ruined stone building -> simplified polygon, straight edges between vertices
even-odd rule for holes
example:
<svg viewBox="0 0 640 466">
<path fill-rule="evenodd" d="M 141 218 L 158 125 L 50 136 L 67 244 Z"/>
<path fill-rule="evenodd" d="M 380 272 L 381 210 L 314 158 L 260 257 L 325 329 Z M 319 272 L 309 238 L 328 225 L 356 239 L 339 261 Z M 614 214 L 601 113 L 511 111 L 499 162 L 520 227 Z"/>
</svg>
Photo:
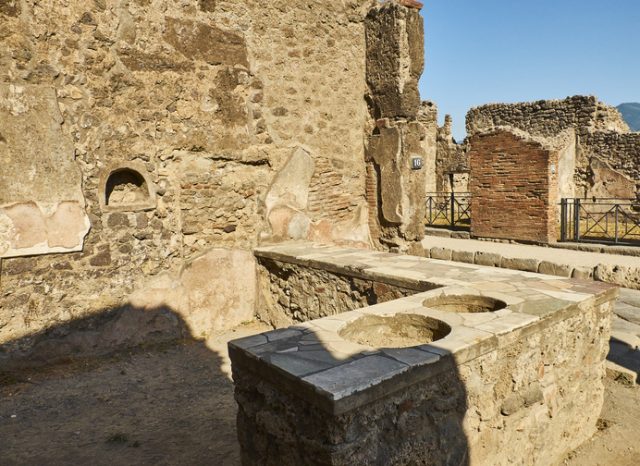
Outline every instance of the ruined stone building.
<svg viewBox="0 0 640 466">
<path fill-rule="evenodd" d="M 13 0 L 0 4 L 0 158 L 0 343 L 5 351 L 54 357 L 57 352 L 98 351 L 166 335 L 207 335 L 253 318 L 257 305 L 253 247 L 292 239 L 421 254 L 427 191 L 466 191 L 470 176 L 478 205 L 473 208 L 477 236 L 495 237 L 530 198 L 511 196 L 512 184 L 496 190 L 495 179 L 524 151 L 540 155 L 519 173 L 537 189 L 531 212 L 536 212 L 536 240 L 549 241 L 554 235 L 555 203 L 559 196 L 588 195 L 629 196 L 638 192 L 638 133 L 630 133 L 618 113 L 592 98 L 576 97 L 565 101 L 479 107 L 468 114 L 469 139 L 460 145 L 452 139 L 450 118 L 439 128 L 436 104 L 421 101 L 417 85 L 424 68 L 424 25 L 414 2 L 353 0 L 343 2 L 225 1 L 172 2 L 155 0 L 69 2 Z M 492 163 L 500 143 L 512 148 L 512 158 Z M 528 169 L 551 171 L 556 164 L 557 177 L 529 177 Z M 508 232 L 510 239 L 531 239 L 529 233 Z M 499 220 L 483 227 L 483 217 Z M 67 330 L 70 322 L 85 332 Z"/>
<path fill-rule="evenodd" d="M 559 238 L 561 200 L 575 198 L 587 199 L 632 200 L 640 197 L 640 133 L 631 132 L 618 111 L 593 97 L 575 96 L 564 100 L 509 104 L 492 104 L 471 109 L 467 116 L 467 140 L 458 145 L 451 135 L 451 119 L 447 116 L 444 127 L 438 128 L 436 166 L 436 191 L 442 193 L 471 191 L 471 233 L 473 237 L 504 239 L 541 243 L 556 242 Z"/>
<path fill-rule="evenodd" d="M 417 85 L 424 66 L 423 23 L 417 9 L 402 6 L 408 2 L 344 1 L 270 2 L 133 0 L 52 1 L 11 0 L 0 4 L 0 221 L 0 342 L 6 352 L 21 351 L 49 358 L 70 351 L 98 351 L 180 331 L 175 315 L 186 322 L 188 332 L 199 337 L 253 318 L 255 305 L 255 265 L 251 251 L 256 245 L 287 240 L 304 240 L 406 251 L 423 237 L 424 193 L 427 185 L 434 186 L 437 128 L 435 105 L 421 103 Z M 413 158 L 423 160 L 423 170 L 412 170 Z M 86 333 L 65 329 L 72 322 Z M 100 317 L 100 331 L 92 319 Z"/>
<path fill-rule="evenodd" d="M 444 193 L 453 191 L 459 193 L 468 191 L 469 173 L 468 145 L 465 142 L 459 144 L 454 138 L 452 134 L 452 119 L 450 115 L 446 115 L 444 125 L 438 128 L 437 139 L 436 178 L 436 192 Z"/>
<path fill-rule="evenodd" d="M 605 198 L 624 199 L 637 198 L 640 194 L 640 133 L 632 133 L 617 110 L 600 102 L 594 97 L 578 96 L 559 101 L 545 101 L 517 104 L 494 104 L 471 109 L 467 116 L 468 150 L 472 204 L 472 232 L 474 236 L 532 241 L 545 243 L 558 241 L 560 201 L 564 198 Z"/>
<path fill-rule="evenodd" d="M 618 110 L 603 103 L 593 96 L 577 96 L 558 101 L 545 101 L 517 104 L 497 104 L 484 106 L 472 109 L 467 116 L 467 132 L 471 138 L 479 134 L 496 130 L 502 127 L 514 128 L 528 133 L 534 137 L 552 139 L 568 131 L 574 131 L 576 168 L 574 179 L 576 196 L 589 198 L 594 197 L 631 198 L 640 195 L 640 133 L 631 132 Z"/>
</svg>

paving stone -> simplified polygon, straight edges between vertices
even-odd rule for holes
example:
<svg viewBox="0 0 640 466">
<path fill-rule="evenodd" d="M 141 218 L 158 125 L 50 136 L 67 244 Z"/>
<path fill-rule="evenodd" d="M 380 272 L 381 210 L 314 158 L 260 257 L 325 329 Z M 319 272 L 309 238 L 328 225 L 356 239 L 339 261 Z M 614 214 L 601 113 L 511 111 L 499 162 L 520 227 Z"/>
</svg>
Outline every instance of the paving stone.
<svg viewBox="0 0 640 466">
<path fill-rule="evenodd" d="M 614 311 L 616 315 L 628 322 L 635 325 L 640 326 L 640 308 L 635 306 L 630 305 L 623 302 L 617 301 Z"/>
<path fill-rule="evenodd" d="M 621 288 L 619 291 L 619 301 L 635 307 L 640 308 L 640 291 L 631 289 Z"/>
</svg>

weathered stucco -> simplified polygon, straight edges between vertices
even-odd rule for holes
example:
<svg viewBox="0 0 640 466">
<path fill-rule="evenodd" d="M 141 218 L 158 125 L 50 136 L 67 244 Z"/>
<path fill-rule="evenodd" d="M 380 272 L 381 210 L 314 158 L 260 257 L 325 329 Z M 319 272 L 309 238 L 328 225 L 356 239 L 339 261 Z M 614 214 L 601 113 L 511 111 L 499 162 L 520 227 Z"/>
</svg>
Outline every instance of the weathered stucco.
<svg viewBox="0 0 640 466">
<path fill-rule="evenodd" d="M 371 124 L 367 104 L 365 19 L 373 3 L 366 0 L 289 2 L 227 1 L 174 2 L 170 1 L 26 1 L 0 4 L 0 124 L 0 253 L 2 257 L 0 303 L 0 344 L 20 340 L 47 329 L 98 316 L 132 302 L 144 310 L 159 304 L 157 296 L 172 296 L 184 287 L 185 267 L 215 249 L 213 270 L 201 269 L 202 296 L 185 306 L 167 297 L 165 303 L 200 336 L 239 323 L 253 311 L 251 301 L 230 304 L 226 298 L 214 296 L 218 286 L 230 288 L 230 279 L 242 277 L 249 291 L 256 278 L 240 255 L 262 242 L 297 238 L 370 245 L 365 187 L 365 129 Z M 33 257 L 6 258 L 26 254 Z"/>
<path fill-rule="evenodd" d="M 85 212 L 85 202 L 81 187 L 82 182 L 80 168 L 75 159 L 72 139 L 63 131 L 63 121 L 54 87 L 0 83 L 0 162 L 3 168 L 0 172 L 0 245 L 0 257 L 10 257 L 49 253 L 78 251 L 82 250 L 84 238 L 90 229 L 89 220 Z"/>
</svg>

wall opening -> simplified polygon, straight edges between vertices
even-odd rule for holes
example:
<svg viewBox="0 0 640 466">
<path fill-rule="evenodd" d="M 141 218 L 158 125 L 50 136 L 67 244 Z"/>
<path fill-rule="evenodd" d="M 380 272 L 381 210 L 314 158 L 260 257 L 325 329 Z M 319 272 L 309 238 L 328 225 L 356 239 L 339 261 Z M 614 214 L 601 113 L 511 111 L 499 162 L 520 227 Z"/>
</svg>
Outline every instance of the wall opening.
<svg viewBox="0 0 640 466">
<path fill-rule="evenodd" d="M 155 207 L 155 196 L 149 180 L 139 171 L 130 167 L 121 167 L 114 170 L 110 171 L 102 185 L 101 205 L 108 210 L 145 210 Z"/>
</svg>

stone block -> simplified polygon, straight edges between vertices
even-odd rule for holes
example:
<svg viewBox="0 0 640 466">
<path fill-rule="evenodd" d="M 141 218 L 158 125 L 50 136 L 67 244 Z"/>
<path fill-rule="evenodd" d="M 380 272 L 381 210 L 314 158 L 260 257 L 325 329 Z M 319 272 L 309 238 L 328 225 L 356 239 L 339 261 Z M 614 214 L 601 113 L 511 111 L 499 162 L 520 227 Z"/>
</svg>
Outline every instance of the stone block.
<svg viewBox="0 0 640 466">
<path fill-rule="evenodd" d="M 450 237 L 456 239 L 470 239 L 471 236 L 469 232 L 463 231 L 452 231 Z"/>
<path fill-rule="evenodd" d="M 556 263 L 547 261 L 541 261 L 539 267 L 538 272 L 542 274 L 558 276 L 565 277 L 572 277 L 573 267 L 569 265 Z"/>
<path fill-rule="evenodd" d="M 638 374 L 634 371 L 613 362 L 607 360 L 606 365 L 606 372 L 608 377 L 624 385 L 635 386 L 638 380 Z"/>
<path fill-rule="evenodd" d="M 524 258 L 511 258 L 503 257 L 500 263 L 500 267 L 514 270 L 518 270 L 532 272 L 537 273 L 540 263 L 540 261 L 536 259 Z"/>
<path fill-rule="evenodd" d="M 571 277 L 575 279 L 590 280 L 594 279 L 594 268 L 588 267 L 575 267 L 572 272 Z"/>
<path fill-rule="evenodd" d="M 422 18 L 417 10 L 405 8 L 394 2 L 389 2 L 380 7 L 372 9 L 366 18 L 367 78 L 372 99 L 375 105 L 374 114 L 377 118 L 416 118 L 421 102 L 418 86 L 418 82 L 424 67 L 424 30 Z"/>
<path fill-rule="evenodd" d="M 430 249 L 430 257 L 433 259 L 451 261 L 453 252 L 450 248 L 435 247 Z"/>
<path fill-rule="evenodd" d="M 636 290 L 640 290 L 640 267 L 618 266 L 601 264 L 596 267 L 594 274 L 596 280 L 617 285 L 622 287 Z"/>
<path fill-rule="evenodd" d="M 450 238 L 452 235 L 452 231 L 447 229 L 439 228 L 433 228 L 427 227 L 425 230 L 426 236 L 440 237 L 445 238 Z"/>
<path fill-rule="evenodd" d="M 456 262 L 460 262 L 472 264 L 475 262 L 475 251 L 459 251 L 453 250 L 452 255 L 452 260 Z"/>
<path fill-rule="evenodd" d="M 490 253 L 478 251 L 475 255 L 475 264 L 479 265 L 496 267 L 500 267 L 502 260 L 502 255 L 495 253 Z"/>
</svg>

